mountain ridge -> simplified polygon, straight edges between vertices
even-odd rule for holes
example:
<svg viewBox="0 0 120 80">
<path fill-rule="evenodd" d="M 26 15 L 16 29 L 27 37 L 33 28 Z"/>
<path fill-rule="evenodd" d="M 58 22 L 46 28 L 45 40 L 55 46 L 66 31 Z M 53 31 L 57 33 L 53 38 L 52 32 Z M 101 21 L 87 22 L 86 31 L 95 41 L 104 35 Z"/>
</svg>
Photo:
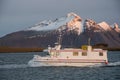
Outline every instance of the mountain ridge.
<svg viewBox="0 0 120 80">
<path fill-rule="evenodd" d="M 0 38 L 0 46 L 18 47 L 41 47 L 45 48 L 49 45 L 54 46 L 54 44 L 57 40 L 58 35 L 60 34 L 59 31 L 61 31 L 62 35 L 62 43 L 63 47 L 79 47 L 84 44 L 87 45 L 87 41 L 90 36 L 91 38 L 91 45 L 97 44 L 101 43 L 108 44 L 108 47 L 120 47 L 120 29 L 118 25 L 118 24 L 115 23 L 113 28 L 107 23 L 104 21 L 100 23 L 96 23 L 95 21 L 91 19 L 87 19 L 83 22 L 82 18 L 76 14 L 74 13 L 68 13 L 67 16 L 60 18 L 57 19 L 52 21 L 53 20 L 45 20 L 36 24 L 32 27 L 27 28 L 27 29 L 15 32 L 8 34 L 5 36 Z"/>
</svg>

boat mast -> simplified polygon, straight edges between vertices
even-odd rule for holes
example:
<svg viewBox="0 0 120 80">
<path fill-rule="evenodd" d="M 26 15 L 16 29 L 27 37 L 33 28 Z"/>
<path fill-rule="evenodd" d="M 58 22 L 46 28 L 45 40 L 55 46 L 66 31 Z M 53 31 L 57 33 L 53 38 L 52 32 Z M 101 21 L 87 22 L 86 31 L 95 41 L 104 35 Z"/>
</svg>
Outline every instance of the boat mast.
<svg viewBox="0 0 120 80">
<path fill-rule="evenodd" d="M 89 36 L 88 41 L 88 45 L 90 46 L 91 45 L 90 40 L 91 42 L 91 38 Z"/>
<path fill-rule="evenodd" d="M 57 41 L 60 46 L 62 41 L 62 36 L 61 29 L 57 30 L 59 31 L 58 41 Z"/>
</svg>

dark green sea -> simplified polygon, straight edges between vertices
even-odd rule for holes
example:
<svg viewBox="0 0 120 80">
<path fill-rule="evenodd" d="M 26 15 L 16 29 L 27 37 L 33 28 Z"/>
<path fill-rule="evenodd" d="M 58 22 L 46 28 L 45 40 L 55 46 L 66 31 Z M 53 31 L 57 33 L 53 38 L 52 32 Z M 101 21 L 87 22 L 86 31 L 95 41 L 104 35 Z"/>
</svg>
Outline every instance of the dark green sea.
<svg viewBox="0 0 120 80">
<path fill-rule="evenodd" d="M 41 65 L 32 67 L 28 65 L 28 63 L 33 57 L 33 55 L 44 55 L 46 54 L 41 52 L 25 53 L 0 53 L 0 80 L 120 80 L 120 51 L 111 52 L 113 51 L 109 52 L 108 53 L 108 58 L 109 62 L 108 66 L 102 66 L 84 67 L 59 67 L 45 66 Z"/>
</svg>

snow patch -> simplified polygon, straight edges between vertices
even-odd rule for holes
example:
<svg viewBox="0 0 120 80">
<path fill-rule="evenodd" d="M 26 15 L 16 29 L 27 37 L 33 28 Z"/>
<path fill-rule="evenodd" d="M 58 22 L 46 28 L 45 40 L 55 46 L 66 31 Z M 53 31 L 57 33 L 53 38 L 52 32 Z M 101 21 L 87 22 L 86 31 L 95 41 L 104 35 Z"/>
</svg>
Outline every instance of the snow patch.
<svg viewBox="0 0 120 80">
<path fill-rule="evenodd" d="M 67 22 L 71 21 L 74 17 L 75 16 L 70 16 L 68 17 L 64 17 L 54 20 L 56 21 L 47 20 L 43 21 L 38 24 L 36 24 L 36 25 L 32 27 L 27 29 L 28 30 L 41 31 L 52 30 L 57 29 L 61 26 L 66 25 Z"/>
<path fill-rule="evenodd" d="M 98 25 L 103 29 L 107 31 L 108 29 L 109 31 L 111 27 L 105 22 L 98 23 Z"/>
<path fill-rule="evenodd" d="M 67 16 L 56 19 L 54 21 L 50 20 L 46 20 L 42 21 L 37 24 L 34 25 L 34 26 L 27 29 L 24 31 L 45 31 L 54 30 L 58 29 L 65 30 L 65 29 L 69 31 L 71 30 L 75 30 L 73 31 L 77 32 L 78 36 L 83 30 L 83 27 L 81 23 L 82 21 L 81 17 L 76 14 L 72 12 L 70 13 L 68 13 Z"/>
</svg>

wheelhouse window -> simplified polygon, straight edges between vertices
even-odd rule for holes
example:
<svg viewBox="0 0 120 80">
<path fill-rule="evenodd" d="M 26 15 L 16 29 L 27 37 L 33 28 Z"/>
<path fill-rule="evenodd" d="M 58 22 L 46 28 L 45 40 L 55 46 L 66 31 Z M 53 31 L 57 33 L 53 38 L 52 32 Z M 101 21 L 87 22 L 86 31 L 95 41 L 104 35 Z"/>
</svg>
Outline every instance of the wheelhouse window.
<svg viewBox="0 0 120 80">
<path fill-rule="evenodd" d="M 103 52 L 101 52 L 100 51 L 99 56 L 103 56 Z"/>
<path fill-rule="evenodd" d="M 87 56 L 87 52 L 82 52 L 82 56 Z"/>
<path fill-rule="evenodd" d="M 78 52 L 73 52 L 73 56 L 78 56 Z"/>
</svg>

